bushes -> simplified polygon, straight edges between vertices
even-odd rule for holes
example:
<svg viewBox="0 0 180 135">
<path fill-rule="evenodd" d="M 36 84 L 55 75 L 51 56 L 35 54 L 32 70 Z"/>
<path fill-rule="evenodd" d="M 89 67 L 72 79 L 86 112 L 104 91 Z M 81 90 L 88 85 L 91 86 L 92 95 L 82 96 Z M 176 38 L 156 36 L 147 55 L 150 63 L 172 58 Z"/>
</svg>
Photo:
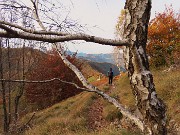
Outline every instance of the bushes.
<svg viewBox="0 0 180 135">
<path fill-rule="evenodd" d="M 179 29 L 180 25 L 180 14 L 176 14 L 175 11 L 173 11 L 172 7 L 167 7 L 165 11 L 162 13 L 158 13 L 154 19 L 150 21 L 148 32 L 148 38 L 149 42 L 147 46 L 147 52 L 150 57 L 151 57 L 150 61 L 151 65 L 156 66 L 154 67 L 165 66 L 170 66 L 170 65 L 179 63 L 180 59 L 179 60 L 180 54 L 180 43 L 179 45 L 180 33 Z"/>
<path fill-rule="evenodd" d="M 60 101 L 76 94 L 80 93 L 81 91 L 75 88 L 75 86 L 59 82 L 60 81 L 51 81 L 53 82 L 44 83 L 28 84 L 26 87 L 26 96 L 29 102 L 38 105 L 39 108 L 43 108 L 54 104 Z M 79 80 L 76 76 L 63 62 L 57 54 L 53 51 L 54 52 L 51 52 L 45 56 L 44 56 L 27 76 L 28 81 L 29 80 L 46 80 L 54 78 L 58 78 L 65 81 L 72 82 L 73 82 L 81 86 L 81 84 Z M 71 62 L 75 64 L 75 57 L 67 56 L 67 57 Z"/>
</svg>

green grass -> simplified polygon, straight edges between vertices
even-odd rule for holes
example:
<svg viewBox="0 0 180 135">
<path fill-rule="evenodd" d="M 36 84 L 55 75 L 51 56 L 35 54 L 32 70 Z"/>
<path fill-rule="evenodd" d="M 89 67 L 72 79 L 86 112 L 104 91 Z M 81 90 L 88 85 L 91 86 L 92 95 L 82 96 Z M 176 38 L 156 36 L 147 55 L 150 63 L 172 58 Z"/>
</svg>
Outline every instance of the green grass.
<svg viewBox="0 0 180 135">
<path fill-rule="evenodd" d="M 90 83 L 96 81 L 97 79 L 93 76 L 92 76 L 88 78 L 88 82 Z"/>
<path fill-rule="evenodd" d="M 105 92 L 106 92 L 110 90 L 110 86 L 108 85 L 107 85 L 103 86 L 104 93 Z"/>
</svg>

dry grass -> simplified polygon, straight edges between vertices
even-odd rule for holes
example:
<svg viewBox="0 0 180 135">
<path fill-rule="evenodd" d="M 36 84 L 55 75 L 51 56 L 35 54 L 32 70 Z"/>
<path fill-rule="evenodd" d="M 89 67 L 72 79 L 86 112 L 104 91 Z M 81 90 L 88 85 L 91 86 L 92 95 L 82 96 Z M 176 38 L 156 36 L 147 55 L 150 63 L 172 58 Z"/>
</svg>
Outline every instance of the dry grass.
<svg viewBox="0 0 180 135">
<path fill-rule="evenodd" d="M 88 129 L 87 123 L 88 111 L 89 107 L 92 103 L 92 102 L 98 98 L 98 96 L 91 93 L 87 93 L 85 92 L 70 98 L 62 102 L 44 110 L 38 112 L 32 122 L 32 128 L 26 131 L 25 134 L 28 135 L 80 135 L 119 135 L 117 134 L 126 135 L 138 135 L 138 133 L 135 133 L 120 129 L 115 128 L 112 124 L 102 130 L 98 131 L 93 131 Z M 113 109 L 117 110 L 115 107 L 108 103 L 104 106 L 104 111 L 106 114 L 105 118 L 110 121 L 116 117 L 119 117 L 118 113 L 112 113 Z M 32 114 L 28 114 L 22 121 L 23 122 L 27 121 Z M 109 105 L 111 110 L 110 112 L 109 110 Z M 113 112 L 117 112 L 119 111 L 115 111 Z"/>
<path fill-rule="evenodd" d="M 157 92 L 159 96 L 165 103 L 167 107 L 167 111 L 168 119 L 174 119 L 180 126 L 180 69 L 178 69 L 173 71 L 167 72 L 165 72 L 161 70 L 160 72 L 156 70 L 157 71 L 153 71 L 154 76 L 154 80 Z"/>
<path fill-rule="evenodd" d="M 109 126 L 104 128 L 99 131 L 90 131 L 87 127 L 87 118 L 89 106 L 92 104 L 93 100 L 95 100 L 100 97 L 90 93 L 84 92 L 61 102 L 51 107 L 38 112 L 35 117 L 31 123 L 31 128 L 24 133 L 27 135 L 85 135 L 139 135 L 139 132 L 134 132 L 116 128 L 115 126 L 109 124 Z M 168 119 L 173 119 L 180 124 L 180 70 L 178 70 L 167 72 L 162 72 L 161 73 L 162 69 L 157 71 L 157 70 L 153 71 L 154 79 L 155 84 L 158 95 L 167 105 L 167 109 Z M 104 83 L 108 80 L 98 81 L 95 85 L 99 86 L 107 92 L 111 89 L 110 95 L 116 98 L 121 103 L 129 108 L 134 109 L 134 104 L 135 100 L 132 93 L 128 78 L 126 74 L 123 74 L 115 83 L 115 88 Z M 121 115 L 115 107 L 102 99 L 103 103 L 103 118 L 109 123 L 115 119 L 121 119 Z M 33 114 L 29 114 L 21 120 L 22 123 L 26 122 Z M 103 83 L 102 87 L 99 83 Z"/>
<path fill-rule="evenodd" d="M 134 108 L 135 101 L 134 97 L 132 93 L 131 87 L 129 81 L 129 77 L 128 79 L 127 74 L 122 74 L 124 75 L 120 76 L 119 81 L 118 79 L 115 83 L 115 88 L 112 90 L 111 95 L 112 96 L 117 98 L 121 104 L 122 104 L 129 108 Z"/>
<path fill-rule="evenodd" d="M 25 135 L 26 134 L 31 135 L 37 134 L 35 135 L 42 135 L 49 134 L 47 135 L 53 134 L 51 135 L 62 134 L 73 134 L 77 132 L 82 132 L 82 133 L 86 131 L 87 132 L 86 124 L 86 120 L 85 118 L 88 105 L 91 101 L 90 94 L 88 93 L 83 93 L 76 96 L 70 98 L 65 101 L 62 102 L 42 111 L 38 112 L 34 120 L 33 121 L 33 125 L 34 125 L 31 130 L 26 131 Z M 22 121 L 26 121 L 28 119 L 27 117 Z"/>
</svg>

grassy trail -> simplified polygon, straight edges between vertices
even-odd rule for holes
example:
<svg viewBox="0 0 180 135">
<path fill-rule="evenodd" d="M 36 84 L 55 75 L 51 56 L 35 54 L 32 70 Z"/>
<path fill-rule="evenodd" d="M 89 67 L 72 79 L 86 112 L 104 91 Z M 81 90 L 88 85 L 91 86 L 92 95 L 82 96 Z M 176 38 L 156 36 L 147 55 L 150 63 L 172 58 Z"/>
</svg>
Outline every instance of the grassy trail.
<svg viewBox="0 0 180 135">
<path fill-rule="evenodd" d="M 137 129 L 125 118 L 122 115 L 114 106 L 105 100 L 101 97 L 93 93 L 83 92 L 75 96 L 69 98 L 61 102 L 43 110 L 37 112 L 34 118 L 29 125 L 31 128 L 22 134 L 29 135 L 91 135 L 141 135 L 141 132 Z M 164 101 L 167 107 L 167 113 L 168 129 L 169 135 L 180 135 L 180 112 L 180 69 L 174 70 L 169 72 L 165 72 L 161 69 L 152 71 L 154 77 L 154 81 L 156 88 L 158 96 Z M 127 74 L 123 74 L 118 79 L 118 77 L 114 79 L 113 85 L 108 85 L 108 79 L 104 77 L 100 80 L 95 80 L 91 83 L 108 94 L 113 97 L 128 108 L 133 111 L 136 109 L 135 104 L 135 100 L 130 86 L 129 81 Z M 32 114 L 28 114 L 19 122 L 24 123 L 28 121 Z"/>
</svg>

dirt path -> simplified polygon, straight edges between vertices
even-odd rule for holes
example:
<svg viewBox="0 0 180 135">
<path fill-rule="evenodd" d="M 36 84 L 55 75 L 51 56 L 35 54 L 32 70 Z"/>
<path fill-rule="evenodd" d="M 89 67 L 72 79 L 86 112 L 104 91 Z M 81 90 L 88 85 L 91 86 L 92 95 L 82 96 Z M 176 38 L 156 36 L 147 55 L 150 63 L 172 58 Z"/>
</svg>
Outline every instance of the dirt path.
<svg viewBox="0 0 180 135">
<path fill-rule="evenodd" d="M 95 100 L 94 100 L 92 104 L 89 109 L 88 116 L 88 126 L 90 130 L 99 130 L 105 126 L 106 124 L 105 120 L 104 120 L 102 115 L 103 111 L 103 106 L 102 102 L 100 98 L 99 98 Z"/>
<path fill-rule="evenodd" d="M 99 98 L 95 99 L 89 108 L 88 117 L 88 126 L 90 130 L 94 130 L 95 131 L 100 130 L 106 126 L 107 124 L 106 120 L 103 117 L 103 106 L 102 99 L 101 97 L 97 97 Z M 98 87 L 102 87 L 106 85 L 107 85 L 107 79 L 103 79 L 105 80 L 101 80 L 100 82 L 94 82 L 94 84 Z M 111 85 L 109 89 L 110 90 L 106 92 L 109 94 L 111 93 L 111 91 L 116 87 L 113 85 Z M 96 85 L 99 84 L 98 86 Z"/>
</svg>

